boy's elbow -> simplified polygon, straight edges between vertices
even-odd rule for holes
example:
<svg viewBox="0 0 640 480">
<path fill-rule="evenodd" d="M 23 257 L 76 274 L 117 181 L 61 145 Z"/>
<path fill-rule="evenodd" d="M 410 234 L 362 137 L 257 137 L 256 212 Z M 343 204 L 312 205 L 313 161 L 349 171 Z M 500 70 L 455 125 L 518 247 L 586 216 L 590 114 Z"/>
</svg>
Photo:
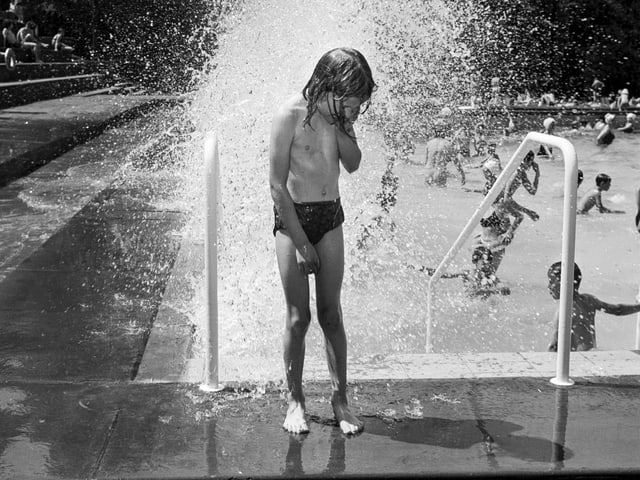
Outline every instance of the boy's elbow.
<svg viewBox="0 0 640 480">
<path fill-rule="evenodd" d="M 272 199 L 274 202 L 278 203 L 281 198 L 282 198 L 284 189 L 282 184 L 277 182 L 270 182 L 270 191 Z"/>
<path fill-rule="evenodd" d="M 358 155 L 354 155 L 348 159 L 342 162 L 345 169 L 349 174 L 353 173 L 358 170 L 360 165 L 361 160 L 361 156 L 359 153 Z"/>
</svg>

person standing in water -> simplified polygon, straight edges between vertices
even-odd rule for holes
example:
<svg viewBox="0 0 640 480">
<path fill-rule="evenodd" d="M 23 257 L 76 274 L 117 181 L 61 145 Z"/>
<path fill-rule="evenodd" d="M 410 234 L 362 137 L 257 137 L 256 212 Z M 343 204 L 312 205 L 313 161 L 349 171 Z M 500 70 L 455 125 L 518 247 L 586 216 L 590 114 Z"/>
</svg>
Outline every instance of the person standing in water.
<svg viewBox="0 0 640 480">
<path fill-rule="evenodd" d="M 615 138 L 615 134 L 613 132 L 612 124 L 615 119 L 615 114 L 607 113 L 604 117 L 604 124 L 601 129 L 596 139 L 596 145 L 608 145 L 612 143 Z"/>
<path fill-rule="evenodd" d="M 303 90 L 285 101 L 275 115 L 272 125 L 270 144 L 270 188 L 274 206 L 275 223 L 274 230 L 277 260 L 286 302 L 286 324 L 284 336 L 284 361 L 289 392 L 288 399 L 289 404 L 283 428 L 291 433 L 305 433 L 309 431 L 305 416 L 306 412 L 302 383 L 306 333 L 311 321 L 309 302 L 309 275 L 315 275 L 318 320 L 324 334 L 332 391 L 331 402 L 336 419 L 343 433 L 354 434 L 362 431 L 364 424 L 350 410 L 347 399 L 347 342 L 344 328 L 340 299 L 344 269 L 343 214 L 338 185 L 341 163 L 346 172 L 353 173 L 360 167 L 361 155 L 353 125 L 367 108 L 372 94 L 376 87 L 371 70 L 364 56 L 353 48 L 335 48 L 321 57 Z"/>
</svg>

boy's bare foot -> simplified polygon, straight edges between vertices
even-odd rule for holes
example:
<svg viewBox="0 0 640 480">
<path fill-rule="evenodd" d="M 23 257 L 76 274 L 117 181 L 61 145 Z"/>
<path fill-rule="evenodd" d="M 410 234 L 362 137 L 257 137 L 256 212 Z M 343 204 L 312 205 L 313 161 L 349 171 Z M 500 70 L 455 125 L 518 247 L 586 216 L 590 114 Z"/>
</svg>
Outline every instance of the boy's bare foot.
<svg viewBox="0 0 640 480">
<path fill-rule="evenodd" d="M 332 403 L 334 414 L 343 433 L 347 435 L 355 434 L 361 432 L 364 428 L 364 423 L 360 420 L 351 412 L 346 400 L 342 398 L 335 392 L 332 397 Z"/>
<path fill-rule="evenodd" d="M 304 433 L 308 433 L 309 429 L 305 419 L 305 408 L 304 403 L 292 401 L 290 402 L 286 417 L 282 427 L 288 432 L 297 434 Z"/>
</svg>

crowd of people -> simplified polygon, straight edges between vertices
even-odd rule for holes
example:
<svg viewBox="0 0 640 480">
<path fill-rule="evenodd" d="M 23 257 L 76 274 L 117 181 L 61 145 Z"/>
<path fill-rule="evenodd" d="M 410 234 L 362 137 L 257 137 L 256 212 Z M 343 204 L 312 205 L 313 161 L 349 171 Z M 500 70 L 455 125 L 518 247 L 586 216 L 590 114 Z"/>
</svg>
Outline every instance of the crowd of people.
<svg viewBox="0 0 640 480">
<path fill-rule="evenodd" d="M 4 52 L 8 49 L 16 50 L 19 49 L 27 51 L 34 62 L 43 63 L 43 54 L 46 52 L 54 52 L 53 55 L 66 56 L 73 58 L 72 53 L 76 49 L 65 39 L 65 31 L 63 27 L 58 28 L 56 34 L 51 39 L 43 40 L 39 34 L 39 28 L 36 22 L 32 19 L 25 19 L 23 10 L 19 1 L 11 1 L 8 10 L 0 13 L 2 17 L 2 51 Z"/>
<path fill-rule="evenodd" d="M 473 108 L 482 106 L 495 108 L 512 107 L 576 107 L 582 105 L 593 107 L 605 107 L 621 111 L 630 108 L 640 107 L 640 98 L 631 96 L 628 87 L 605 93 L 605 83 L 595 77 L 590 88 L 590 97 L 587 99 L 586 95 L 558 96 L 552 91 L 542 93 L 538 96 L 532 95 L 528 89 L 513 95 L 504 92 L 499 77 L 493 77 L 491 81 L 491 90 L 484 98 L 478 95 L 472 95 L 470 103 Z"/>
</svg>

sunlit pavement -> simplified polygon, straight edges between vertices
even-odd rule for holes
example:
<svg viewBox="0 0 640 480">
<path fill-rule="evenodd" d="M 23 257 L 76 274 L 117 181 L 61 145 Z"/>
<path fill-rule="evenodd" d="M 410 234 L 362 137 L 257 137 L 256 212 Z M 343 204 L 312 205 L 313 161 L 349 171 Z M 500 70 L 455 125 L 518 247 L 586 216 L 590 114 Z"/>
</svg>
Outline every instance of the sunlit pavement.
<svg viewBox="0 0 640 480">
<path fill-rule="evenodd" d="M 185 220 L 179 212 L 150 210 L 139 184 L 113 183 L 114 164 L 91 165 L 92 155 L 77 155 L 87 144 L 0 190 L 3 211 L 0 286 L 0 478 L 161 478 L 310 476 L 387 477 L 428 476 L 638 476 L 640 468 L 640 356 L 635 351 L 572 353 L 571 376 L 577 383 L 569 388 L 557 388 L 548 381 L 555 374 L 555 354 L 540 352 L 498 354 L 402 355 L 379 358 L 354 358 L 350 365 L 350 396 L 353 409 L 365 421 L 365 432 L 354 437 L 342 436 L 332 418 L 325 364 L 306 365 L 306 391 L 311 433 L 291 436 L 280 428 L 287 406 L 279 377 L 264 385 L 242 385 L 231 372 L 220 372 L 225 389 L 216 393 L 201 392 L 202 366 L 188 345 L 188 325 L 167 306 L 182 272 L 202 262 L 196 248 L 185 248 L 169 232 Z M 53 218 L 25 201 L 24 189 L 39 190 L 48 199 L 75 192 L 82 192 Z M 111 141 L 114 149 L 126 131 L 113 131 L 94 141 Z M 81 169 L 81 176 L 69 177 L 69 168 Z M 160 268 L 144 270 L 152 257 Z M 46 112 L 44 104 L 33 105 L 34 111 Z M 80 187 L 82 178 L 92 180 Z"/>
</svg>

